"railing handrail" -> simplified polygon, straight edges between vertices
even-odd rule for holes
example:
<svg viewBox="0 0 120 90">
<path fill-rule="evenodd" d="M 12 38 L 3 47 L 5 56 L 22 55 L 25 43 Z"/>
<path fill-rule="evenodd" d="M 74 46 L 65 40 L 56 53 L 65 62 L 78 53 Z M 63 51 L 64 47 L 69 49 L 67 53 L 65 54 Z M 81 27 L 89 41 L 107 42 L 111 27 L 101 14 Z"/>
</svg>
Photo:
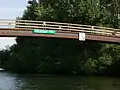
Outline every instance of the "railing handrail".
<svg viewBox="0 0 120 90">
<path fill-rule="evenodd" d="M 44 22 L 52 24 L 57 24 L 64 25 L 68 25 L 75 26 L 73 25 L 78 26 L 80 26 L 91 27 L 105 29 L 109 29 L 116 30 L 120 30 L 120 29 L 113 28 L 100 26 L 88 25 L 78 24 L 68 23 L 62 22 L 64 23 L 60 22 L 57 22 L 53 21 L 49 22 L 51 21 L 43 21 L 29 20 L 24 20 L 10 19 L 0 19 L 0 21 L 19 21 L 17 22 L 21 21 L 22 22 L 27 22 L 25 23 L 29 22 L 33 23 L 31 22 L 36 23 L 43 23 Z"/>
<path fill-rule="evenodd" d="M 29 30 L 36 29 L 43 29 L 41 28 L 47 29 L 62 30 L 64 30 L 72 32 L 83 32 L 96 34 L 94 33 L 100 33 L 106 35 L 104 34 L 108 34 L 112 35 L 114 32 L 120 34 L 120 29 L 110 28 L 97 26 L 87 25 L 75 24 L 69 23 L 53 22 L 47 21 L 43 21 L 27 20 L 19 20 L 15 19 L 17 20 L 13 19 L 0 19 L 0 26 L 9 26 L 10 29 L 10 26 L 14 26 L 16 28 L 26 28 L 27 31 L 29 27 Z"/>
</svg>

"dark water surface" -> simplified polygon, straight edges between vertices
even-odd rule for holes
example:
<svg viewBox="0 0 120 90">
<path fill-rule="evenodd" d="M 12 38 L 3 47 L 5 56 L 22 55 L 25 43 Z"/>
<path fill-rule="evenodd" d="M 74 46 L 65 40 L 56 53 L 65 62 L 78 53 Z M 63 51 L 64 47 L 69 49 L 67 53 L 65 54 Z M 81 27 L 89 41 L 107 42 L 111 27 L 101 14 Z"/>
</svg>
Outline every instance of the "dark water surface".
<svg viewBox="0 0 120 90">
<path fill-rule="evenodd" d="M 0 90 L 120 90 L 120 78 L 101 77 L 70 77 L 64 76 L 66 77 L 60 76 L 55 76 L 57 75 L 53 76 L 47 75 L 48 76 L 34 75 L 19 75 L 13 74 L 6 72 L 0 72 Z"/>
</svg>

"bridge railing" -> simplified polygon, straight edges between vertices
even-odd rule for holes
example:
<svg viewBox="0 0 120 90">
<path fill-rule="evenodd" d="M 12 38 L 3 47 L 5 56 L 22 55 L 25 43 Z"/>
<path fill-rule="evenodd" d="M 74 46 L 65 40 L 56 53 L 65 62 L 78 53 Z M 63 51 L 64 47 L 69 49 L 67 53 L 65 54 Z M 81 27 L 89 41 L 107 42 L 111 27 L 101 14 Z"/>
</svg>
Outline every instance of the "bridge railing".
<svg viewBox="0 0 120 90">
<path fill-rule="evenodd" d="M 0 18 L 0 28 L 15 28 L 16 24 L 16 21 L 14 20 L 10 20 L 6 19 L 2 20 Z"/>
<path fill-rule="evenodd" d="M 91 34 L 95 34 L 106 35 L 113 36 L 117 35 L 115 36 L 120 36 L 120 29 L 109 28 L 96 26 L 86 25 L 75 24 L 67 23 L 52 22 L 46 21 L 41 21 L 25 20 L 14 20 L 4 19 L 0 19 L 0 28 L 4 26 L 5 27 L 10 29 L 13 28 L 23 28 L 23 30 L 32 30 L 36 29 L 47 30 L 56 30 L 57 32 L 72 33 L 77 33 L 82 32 Z"/>
</svg>

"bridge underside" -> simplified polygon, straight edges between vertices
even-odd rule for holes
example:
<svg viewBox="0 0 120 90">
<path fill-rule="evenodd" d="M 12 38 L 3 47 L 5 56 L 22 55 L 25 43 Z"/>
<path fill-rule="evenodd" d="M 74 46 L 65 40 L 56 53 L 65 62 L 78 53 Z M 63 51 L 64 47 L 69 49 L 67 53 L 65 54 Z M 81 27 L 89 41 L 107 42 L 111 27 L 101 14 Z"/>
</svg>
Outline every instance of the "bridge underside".
<svg viewBox="0 0 120 90">
<path fill-rule="evenodd" d="M 78 39 L 78 33 L 74 33 L 72 34 L 68 32 L 68 33 L 57 32 L 55 35 L 43 34 L 33 34 L 33 32 L 29 30 L 14 29 L 0 29 L 0 37 L 11 37 L 24 36 L 28 36 L 43 37 L 51 37 L 60 38 L 64 38 L 68 39 L 66 38 L 71 39 Z M 90 34 L 86 34 L 86 40 L 90 40 L 103 42 L 107 42 L 110 43 L 108 42 L 113 43 L 120 43 L 120 38 L 118 37 L 105 36 L 97 35 Z"/>
</svg>

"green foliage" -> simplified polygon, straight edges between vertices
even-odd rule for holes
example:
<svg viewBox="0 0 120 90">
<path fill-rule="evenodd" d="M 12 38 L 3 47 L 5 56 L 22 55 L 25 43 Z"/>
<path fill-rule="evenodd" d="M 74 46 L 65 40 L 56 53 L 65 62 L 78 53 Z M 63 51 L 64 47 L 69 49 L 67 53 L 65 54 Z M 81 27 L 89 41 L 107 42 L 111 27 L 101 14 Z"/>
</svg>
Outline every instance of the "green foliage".
<svg viewBox="0 0 120 90">
<path fill-rule="evenodd" d="M 119 60 L 120 58 L 119 52 L 120 47 L 118 45 L 110 44 L 99 43 L 94 41 L 79 42 L 78 40 L 73 40 L 63 39 L 51 38 L 21 37 L 17 37 L 16 41 L 17 45 L 12 46 L 9 51 L 7 60 L 5 60 L 2 64 L 4 68 L 17 72 L 28 73 L 32 72 L 47 73 L 56 73 L 77 74 L 81 74 L 79 75 L 86 74 L 90 75 L 93 74 L 105 74 L 114 71 L 114 69 L 119 68 L 118 64 L 117 66 L 113 68 Z M 30 2 L 21 19 L 36 20 L 41 20 L 54 21 L 65 22 L 83 24 L 95 25 L 120 28 L 119 27 L 119 20 L 117 16 L 118 12 L 118 8 L 117 10 L 115 6 L 117 4 L 112 1 L 113 0 L 79 0 L 44 0 L 44 3 L 37 4 L 34 0 Z"/>
</svg>

